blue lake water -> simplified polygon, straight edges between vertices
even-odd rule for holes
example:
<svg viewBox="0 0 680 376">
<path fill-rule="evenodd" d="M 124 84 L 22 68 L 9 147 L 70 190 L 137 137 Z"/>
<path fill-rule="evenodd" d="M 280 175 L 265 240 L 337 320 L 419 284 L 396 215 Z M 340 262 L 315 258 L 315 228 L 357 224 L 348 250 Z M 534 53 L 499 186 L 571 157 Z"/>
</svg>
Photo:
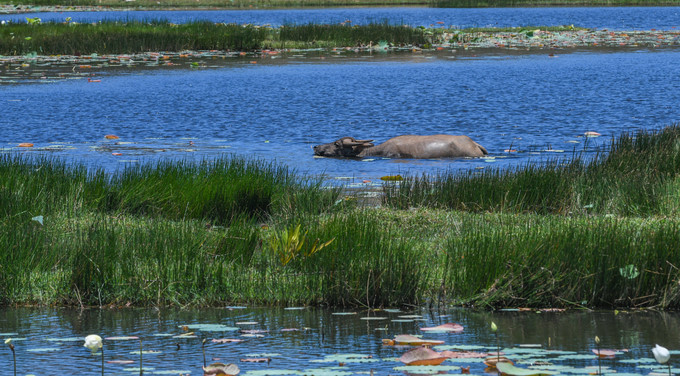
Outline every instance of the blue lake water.
<svg viewBox="0 0 680 376">
<path fill-rule="evenodd" d="M 7 84 L 0 86 L 0 146 L 7 152 L 45 153 L 112 169 L 132 163 L 168 158 L 198 160 L 229 152 L 279 162 L 307 174 L 372 180 L 388 174 L 419 174 L 461 169 L 506 168 L 532 161 L 539 162 L 585 150 L 591 156 L 619 134 L 644 129 L 656 129 L 680 121 L 680 53 L 679 49 L 603 53 L 577 52 L 549 56 L 547 52 L 519 55 L 464 55 L 454 52 L 416 54 L 334 55 L 329 53 L 261 59 L 254 65 L 247 59 L 220 60 L 202 69 L 155 69 L 121 68 L 103 73 L 99 83 L 89 83 L 84 79 L 38 84 Z M 382 141 L 399 134 L 439 134 L 467 134 L 488 149 L 492 158 L 465 160 L 344 160 L 313 157 L 311 146 L 345 136 Z M 22 141 L 36 144 L 31 150 L 15 148 Z M 589 130 L 603 134 L 597 138 L 582 137 Z M 104 140 L 106 134 L 118 135 L 120 140 Z"/>
<path fill-rule="evenodd" d="M 69 16 L 76 22 L 94 22 L 102 20 L 156 20 L 161 19 L 176 23 L 207 20 L 214 22 L 235 23 L 242 24 L 247 23 L 278 26 L 284 24 L 327 23 L 333 24 L 349 20 L 355 24 L 363 24 L 386 21 L 393 24 L 404 24 L 414 26 L 486 27 L 575 25 L 590 28 L 602 28 L 614 30 L 653 29 L 669 29 L 680 28 L 680 7 L 566 7 L 538 8 L 497 8 L 483 9 L 397 7 L 393 8 L 342 8 L 318 9 L 243 10 L 149 11 L 67 12 L 46 12 L 11 15 L 0 15 L 0 20 L 19 22 L 25 22 L 25 17 L 38 17 L 45 21 L 63 22 Z"/>
<path fill-rule="evenodd" d="M 672 350 L 677 349 L 680 339 L 676 331 L 680 318 L 677 313 L 645 312 L 610 312 L 573 311 L 569 313 L 533 312 L 479 312 L 459 309 L 369 312 L 360 310 L 344 311 L 353 315 L 337 315 L 341 310 L 264 308 L 246 308 L 184 309 L 93 309 L 89 310 L 13 308 L 0 310 L 0 375 L 12 375 L 12 354 L 3 341 L 11 337 L 15 347 L 18 375 L 101 375 L 101 352 L 93 354 L 83 346 L 85 336 L 98 333 L 103 339 L 105 361 L 126 361 L 132 364 L 105 363 L 105 375 L 138 375 L 139 340 L 119 337 L 134 336 L 142 339 L 144 375 L 202 375 L 203 358 L 200 341 L 206 339 L 206 362 L 237 363 L 243 376 L 286 375 L 361 376 L 460 374 L 460 367 L 470 367 L 470 375 L 497 375 L 496 370 L 486 370 L 480 359 L 452 359 L 435 368 L 425 367 L 406 368 L 398 359 L 409 347 L 382 346 L 382 341 L 402 334 L 422 335 L 424 339 L 444 341 L 444 345 L 434 347 L 435 351 L 460 350 L 488 353 L 499 347 L 518 367 L 551 370 L 562 375 L 586 375 L 598 371 L 598 361 L 593 352 L 595 335 L 601 339 L 601 349 L 621 350 L 614 357 L 601 359 L 602 374 L 629 375 L 665 375 L 668 368 L 656 363 L 650 350 L 657 343 Z M 420 328 L 440 325 L 446 323 L 459 323 L 464 329 L 461 333 L 423 332 Z M 252 363 L 240 361 L 247 358 L 271 358 L 270 363 Z M 498 342 L 489 329 L 491 321 L 498 325 Z M 237 343 L 214 343 L 211 339 L 237 339 Z M 195 336 L 174 337 L 183 333 L 184 324 Z M 263 331 L 257 334 L 239 332 L 238 329 Z M 677 367 L 672 354 L 673 373 L 677 373 Z M 545 362 L 539 366 L 531 366 L 538 361 Z"/>
</svg>

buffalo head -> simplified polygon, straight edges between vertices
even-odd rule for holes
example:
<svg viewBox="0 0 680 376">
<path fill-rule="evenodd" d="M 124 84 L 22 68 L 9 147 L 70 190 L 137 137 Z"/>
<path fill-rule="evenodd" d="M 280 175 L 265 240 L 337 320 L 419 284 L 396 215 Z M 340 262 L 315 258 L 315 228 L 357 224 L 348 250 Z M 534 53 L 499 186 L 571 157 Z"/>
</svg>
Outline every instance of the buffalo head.
<svg viewBox="0 0 680 376">
<path fill-rule="evenodd" d="M 359 155 L 363 150 L 374 146 L 371 142 L 374 140 L 357 140 L 351 137 L 344 137 L 336 141 L 325 144 L 318 145 L 313 147 L 315 155 L 327 157 L 359 157 Z"/>
</svg>

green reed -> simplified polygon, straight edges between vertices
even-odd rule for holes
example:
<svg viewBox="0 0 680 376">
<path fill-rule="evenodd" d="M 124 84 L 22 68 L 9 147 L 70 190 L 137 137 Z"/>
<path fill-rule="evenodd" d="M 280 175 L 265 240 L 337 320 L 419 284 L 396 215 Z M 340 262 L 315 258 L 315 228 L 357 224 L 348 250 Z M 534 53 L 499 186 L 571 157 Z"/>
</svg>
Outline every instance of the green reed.
<svg viewBox="0 0 680 376">
<path fill-rule="evenodd" d="M 380 41 L 384 41 L 398 45 L 403 44 L 409 45 L 420 44 L 427 42 L 426 36 L 423 30 L 402 25 L 392 25 L 386 22 L 357 26 L 350 23 L 341 24 L 317 24 L 295 25 L 285 25 L 279 29 L 279 41 L 303 42 L 326 41 L 330 41 L 334 42 L 336 46 L 348 46 L 367 45 L 370 43 L 376 44 Z"/>
<path fill-rule="evenodd" d="M 529 164 L 509 169 L 457 174 L 444 173 L 434 177 L 410 177 L 400 184 L 386 187 L 385 203 L 400 208 L 421 205 L 471 211 L 526 212 L 544 214 L 586 214 L 649 215 L 664 214 L 661 210 L 674 210 L 673 189 L 676 185 L 675 171 L 680 167 L 680 126 L 674 124 L 659 131 L 642 131 L 635 134 L 625 134 L 613 141 L 607 153 L 584 162 L 577 154 L 568 159 L 551 161 L 545 164 Z"/>
<path fill-rule="evenodd" d="M 84 210 L 103 213 L 138 216 L 157 217 L 173 220 L 200 219 L 223 225 L 242 215 L 257 219 L 303 210 L 309 213 L 320 213 L 336 202 L 339 192 L 335 189 L 322 189 L 318 180 L 301 177 L 285 167 L 260 160 L 248 160 L 237 157 L 222 157 L 215 160 L 192 163 L 180 161 L 151 163 L 130 167 L 111 175 L 101 170 L 89 171 L 82 165 L 68 165 L 62 161 L 46 158 L 27 158 L 16 155 L 2 155 L 0 159 L 0 212 L 9 217 L 20 215 L 50 215 L 54 213 L 74 214 Z"/>
<path fill-rule="evenodd" d="M 481 306 L 581 307 L 652 307 L 671 308 L 680 305 L 680 287 L 668 281 L 676 280 L 680 275 L 677 266 L 680 262 L 677 250 L 680 237 L 679 221 L 660 219 L 628 219 L 600 217 L 567 218 L 560 216 L 533 216 L 483 215 L 479 216 L 462 216 L 462 230 L 451 234 L 445 247 L 449 265 L 445 279 L 449 290 L 459 303 Z"/>
<path fill-rule="evenodd" d="M 226 303 L 362 305 L 379 306 L 436 302 L 479 306 L 586 307 L 680 307 L 679 268 L 680 221 L 676 217 L 680 207 L 680 182 L 675 173 L 680 167 L 680 127 L 671 126 L 661 130 L 624 135 L 612 141 L 610 152 L 586 163 L 580 159 L 521 167 L 505 172 L 496 171 L 433 179 L 406 179 L 400 189 L 387 188 L 387 202 L 404 208 L 361 208 L 339 199 L 337 189 L 322 189 L 315 180 L 301 178 L 285 168 L 264 162 L 225 157 L 212 162 L 165 162 L 126 169 L 113 174 L 47 158 L 35 159 L 14 155 L 0 156 L 0 304 L 28 303 L 82 305 L 213 305 Z M 280 244 L 271 239 L 284 236 L 299 225 L 304 241 L 284 243 L 301 245 L 293 259 L 282 263 Z M 314 244 L 328 244 L 314 253 Z"/>
<path fill-rule="evenodd" d="M 33 52 L 46 55 L 53 54 L 77 55 L 84 54 L 133 53 L 167 51 L 200 50 L 251 50 L 259 48 L 268 34 L 267 29 L 251 25 L 219 24 L 208 22 L 193 22 L 185 24 L 174 24 L 164 21 L 136 21 L 122 22 L 106 21 L 90 24 L 80 24 L 69 22 L 59 23 L 17 24 L 13 23 L 0 27 L 0 54 L 9 55 L 21 55 Z"/>
</svg>

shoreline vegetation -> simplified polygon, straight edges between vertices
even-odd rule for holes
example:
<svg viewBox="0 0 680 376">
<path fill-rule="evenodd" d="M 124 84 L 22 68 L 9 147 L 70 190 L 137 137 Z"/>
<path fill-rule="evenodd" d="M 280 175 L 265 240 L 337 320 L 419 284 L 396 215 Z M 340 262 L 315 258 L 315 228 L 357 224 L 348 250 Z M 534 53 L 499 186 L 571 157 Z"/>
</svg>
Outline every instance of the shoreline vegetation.
<svg viewBox="0 0 680 376">
<path fill-rule="evenodd" d="M 436 176 L 406 176 L 403 181 L 386 183 L 380 207 L 361 206 L 356 198 L 311 178 L 301 177 L 286 166 L 232 156 L 201 162 L 162 162 L 127 168 L 112 174 L 46 157 L 33 158 L 17 153 L 0 155 L 0 305 L 149 306 L 210 306 L 239 303 L 272 305 L 383 306 L 446 304 L 483 308 L 523 307 L 546 308 L 637 308 L 676 309 L 680 307 L 680 177 L 680 124 L 658 130 L 624 134 L 612 141 L 608 152 L 584 161 L 579 155 L 543 164 L 525 164 L 512 169 L 446 173 Z"/>
<path fill-rule="evenodd" d="M 405 6 L 417 6 L 451 8 L 523 7 L 546 7 L 565 6 L 569 7 L 584 6 L 673 6 L 680 5 L 680 0 L 228 0 L 100 0 L 37 0 L 21 1 L 11 0 L 0 6 L 0 13 L 52 12 L 57 11 L 90 11 L 123 10 L 166 9 L 170 10 L 185 9 L 256 9 L 279 8 L 350 7 L 362 6 L 366 7 Z"/>
<path fill-rule="evenodd" d="M 571 25 L 549 27 L 533 26 L 506 28 L 471 28 L 461 29 L 439 23 L 428 28 L 376 23 L 365 25 L 352 25 L 349 20 L 340 24 L 285 25 L 277 27 L 199 22 L 176 24 L 161 20 L 123 22 L 109 21 L 82 24 L 69 21 L 42 23 L 39 18 L 28 18 L 26 23 L 6 23 L 0 26 L 0 61 L 34 59 L 40 56 L 59 57 L 95 57 L 108 54 L 144 54 L 170 52 L 191 52 L 196 58 L 205 53 L 211 54 L 222 53 L 222 57 L 241 56 L 245 53 L 258 53 L 263 56 L 307 49 L 324 50 L 331 52 L 377 52 L 404 51 L 419 52 L 423 50 L 452 51 L 475 49 L 492 49 L 511 52 L 516 51 L 545 50 L 566 51 L 581 48 L 656 48 L 680 46 L 680 30 L 615 31 L 579 28 Z"/>
</svg>

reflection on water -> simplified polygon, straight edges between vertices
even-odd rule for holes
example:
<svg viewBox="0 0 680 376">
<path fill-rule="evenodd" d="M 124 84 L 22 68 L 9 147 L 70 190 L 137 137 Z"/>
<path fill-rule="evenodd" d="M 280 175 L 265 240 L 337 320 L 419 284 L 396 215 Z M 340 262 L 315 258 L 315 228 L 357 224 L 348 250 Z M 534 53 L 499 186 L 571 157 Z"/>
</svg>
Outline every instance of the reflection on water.
<svg viewBox="0 0 680 376">
<path fill-rule="evenodd" d="M 330 53 L 259 60 L 257 65 L 241 60 L 216 63 L 200 69 L 159 70 L 124 68 L 101 75 L 101 82 L 91 84 L 82 79 L 43 84 L 0 86 L 0 145 L 5 152 L 46 153 L 112 170 L 128 164 L 163 159 L 199 160 L 227 152 L 284 163 L 302 173 L 373 182 L 383 175 L 434 173 L 450 170 L 471 170 L 511 167 L 529 161 L 542 161 L 583 152 L 591 155 L 623 132 L 664 127 L 680 119 L 680 72 L 677 68 L 680 51 L 671 49 L 653 52 L 586 53 L 470 56 L 449 52 L 430 55 L 413 54 L 348 56 Z M 371 159 L 362 161 L 314 158 L 311 146 L 349 136 L 381 142 L 399 134 L 467 134 L 489 150 L 491 158 L 466 160 L 407 160 Z M 16 148 L 22 141 L 36 144 L 32 149 Z M 582 137 L 588 130 L 603 134 L 597 138 Z M 116 134 L 120 140 L 104 140 L 106 134 Z"/>
<path fill-rule="evenodd" d="M 596 366 L 594 336 L 600 336 L 602 349 L 628 349 L 612 359 L 602 359 L 602 365 L 623 372 L 649 374 L 655 366 L 650 349 L 657 343 L 671 349 L 679 348 L 680 335 L 677 329 L 680 317 L 677 313 L 643 312 L 580 311 L 564 313 L 542 312 L 480 312 L 458 309 L 438 311 L 358 311 L 353 315 L 337 315 L 331 310 L 309 308 L 293 309 L 228 308 L 191 310 L 169 309 L 94 309 L 90 310 L 7 308 L 0 310 L 0 339 L 13 338 L 17 353 L 19 374 L 99 374 L 100 358 L 82 346 L 85 335 L 96 333 L 104 337 L 105 355 L 107 361 L 134 361 L 134 364 L 107 363 L 107 374 L 131 374 L 138 360 L 139 341 L 107 338 L 134 335 L 143 340 L 145 374 L 199 374 L 202 361 L 201 339 L 242 339 L 242 342 L 220 344 L 208 341 L 206 347 L 207 361 L 236 362 L 244 375 L 287 374 L 294 370 L 307 374 L 321 374 L 320 369 L 339 375 L 366 374 L 395 375 L 404 373 L 397 358 L 406 351 L 406 347 L 383 346 L 381 340 L 401 334 L 423 335 L 426 339 L 444 340 L 446 344 L 434 350 L 457 348 L 479 352 L 492 352 L 497 345 L 489 327 L 491 320 L 497 324 L 502 350 L 519 366 L 525 368 L 538 360 L 551 362 L 538 368 L 557 369 L 560 365 L 563 374 L 583 373 L 586 367 Z M 443 324 L 449 322 L 459 323 L 466 329 L 461 333 L 424 333 L 419 328 Z M 183 332 L 182 325 L 219 324 L 227 331 L 194 330 L 196 337 L 174 338 Z M 471 366 L 471 374 L 483 374 L 485 366 L 475 359 L 447 360 L 442 366 Z M 11 352 L 3 350 L 0 362 L 1 372 L 11 369 Z M 349 360 L 340 369 L 336 354 L 361 354 Z M 232 331 L 228 327 L 266 331 L 256 336 Z M 271 363 L 247 363 L 240 359 L 270 357 Z M 518 345 L 540 345 L 536 351 Z M 365 320 L 366 316 L 384 318 L 380 320 Z"/>
</svg>

